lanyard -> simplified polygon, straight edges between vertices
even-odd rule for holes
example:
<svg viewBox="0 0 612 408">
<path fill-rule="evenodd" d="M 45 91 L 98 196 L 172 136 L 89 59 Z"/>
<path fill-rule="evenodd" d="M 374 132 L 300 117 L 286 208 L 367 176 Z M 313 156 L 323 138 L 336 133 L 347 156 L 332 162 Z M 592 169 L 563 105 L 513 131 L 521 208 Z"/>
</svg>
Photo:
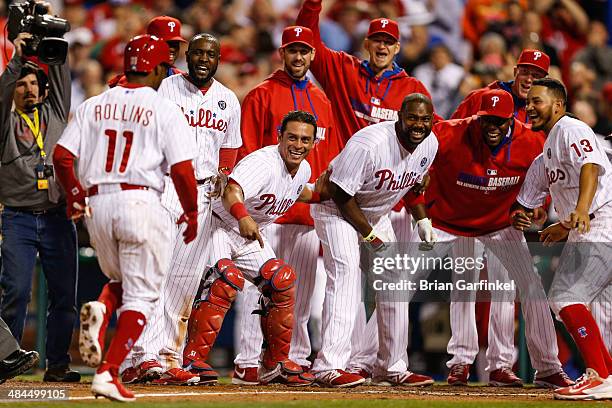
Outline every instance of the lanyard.
<svg viewBox="0 0 612 408">
<path fill-rule="evenodd" d="M 44 145 L 42 135 L 40 131 L 40 124 L 38 110 L 36 107 L 34 110 L 34 124 L 32 121 L 26 114 L 19 110 L 17 110 L 18 113 L 23 119 L 26 123 L 30 129 L 33 135 L 40 150 L 43 161 L 45 160 L 46 156 L 43 145 Z"/>
</svg>

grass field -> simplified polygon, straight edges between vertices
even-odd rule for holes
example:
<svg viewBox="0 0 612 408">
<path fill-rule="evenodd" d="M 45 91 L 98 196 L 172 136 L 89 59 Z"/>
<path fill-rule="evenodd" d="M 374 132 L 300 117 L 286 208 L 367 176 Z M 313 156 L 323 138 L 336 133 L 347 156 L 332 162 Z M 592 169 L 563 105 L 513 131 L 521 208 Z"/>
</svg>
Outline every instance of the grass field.
<svg viewBox="0 0 612 408">
<path fill-rule="evenodd" d="M 574 402 L 554 401 L 550 391 L 528 387 L 524 388 L 504 389 L 477 386 L 461 387 L 452 387 L 442 384 L 424 388 L 392 388 L 365 386 L 344 390 L 313 387 L 294 389 L 278 385 L 273 386 L 243 387 L 231 385 L 226 378 L 218 386 L 193 386 L 189 387 L 138 385 L 130 386 L 131 390 L 136 393 L 138 400 L 130 406 L 153 408 L 202 408 L 213 407 L 234 408 L 253 407 L 276 408 L 289 407 L 300 408 L 304 407 L 339 408 L 390 408 L 399 407 L 422 408 L 462 408 L 487 406 L 493 408 L 526 408 L 530 407 L 547 408 L 582 407 L 588 406 L 599 407 L 612 407 L 612 401 Z M 89 390 L 91 376 L 85 377 L 80 384 L 63 384 L 53 385 L 40 383 L 40 376 L 23 376 L 0 386 L 0 405 L 20 407 L 89 407 L 113 404 L 104 398 L 95 399 Z M 37 388 L 61 388 L 67 391 L 69 399 L 58 401 L 10 401 L 6 399 L 8 391 L 12 389 L 28 390 Z"/>
</svg>

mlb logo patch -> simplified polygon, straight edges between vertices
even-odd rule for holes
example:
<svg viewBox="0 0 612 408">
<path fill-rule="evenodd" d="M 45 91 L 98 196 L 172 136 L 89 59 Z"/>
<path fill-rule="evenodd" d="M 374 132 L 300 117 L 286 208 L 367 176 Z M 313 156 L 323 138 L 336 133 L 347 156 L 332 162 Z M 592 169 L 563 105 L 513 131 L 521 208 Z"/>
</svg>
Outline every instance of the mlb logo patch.
<svg viewBox="0 0 612 408">
<path fill-rule="evenodd" d="M 497 170 L 495 169 L 487 169 L 487 175 L 489 176 L 493 176 L 497 175 Z"/>
<path fill-rule="evenodd" d="M 552 153 L 550 148 L 548 148 L 547 151 L 547 155 L 548 159 L 551 159 Z"/>
<path fill-rule="evenodd" d="M 420 167 L 424 167 L 426 164 L 428 160 L 428 159 L 424 157 L 421 161 L 420 163 Z"/>
<path fill-rule="evenodd" d="M 371 99 L 371 103 L 374 105 L 379 106 L 380 104 L 380 99 L 375 97 L 372 97 Z"/>
<path fill-rule="evenodd" d="M 578 329 L 578 334 L 579 332 L 580 337 L 584 338 L 587 337 L 588 334 L 586 328 L 583 326 Z"/>
</svg>

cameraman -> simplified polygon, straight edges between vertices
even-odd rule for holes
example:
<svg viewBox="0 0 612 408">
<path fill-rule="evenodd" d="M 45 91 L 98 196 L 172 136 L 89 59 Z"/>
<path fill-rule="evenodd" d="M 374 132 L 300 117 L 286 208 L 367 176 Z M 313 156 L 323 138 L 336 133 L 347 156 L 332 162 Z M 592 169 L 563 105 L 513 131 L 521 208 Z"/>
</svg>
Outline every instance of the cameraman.
<svg viewBox="0 0 612 408">
<path fill-rule="evenodd" d="M 65 196 L 54 179 L 51 156 L 56 143 L 67 125 L 71 94 L 71 87 L 68 63 L 49 66 L 48 95 L 46 88 L 47 77 L 37 66 L 24 58 L 25 41 L 33 37 L 28 33 L 20 33 L 14 40 L 15 54 L 0 77 L 0 202 L 5 206 L 2 215 L 2 233 L 0 287 L 3 293 L 0 303 L 1 315 L 17 339 L 21 341 L 31 293 L 33 272 L 38 254 L 47 283 L 49 300 L 46 345 L 47 369 L 43 381 L 80 382 L 80 374 L 69 369 L 70 357 L 68 353 L 76 317 L 77 252 L 77 237 L 74 223 L 66 217 Z"/>
</svg>

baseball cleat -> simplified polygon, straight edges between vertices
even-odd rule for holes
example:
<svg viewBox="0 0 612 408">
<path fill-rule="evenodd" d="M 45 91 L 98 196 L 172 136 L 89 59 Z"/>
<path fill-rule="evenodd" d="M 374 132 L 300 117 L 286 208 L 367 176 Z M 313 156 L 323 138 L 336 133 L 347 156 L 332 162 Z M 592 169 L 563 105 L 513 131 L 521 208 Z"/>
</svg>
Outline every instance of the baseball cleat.
<svg viewBox="0 0 612 408">
<path fill-rule="evenodd" d="M 259 385 L 258 371 L 258 367 L 248 367 L 242 368 L 236 365 L 232 374 L 232 378 L 231 383 L 237 385 L 245 385 L 249 386 L 254 385 Z"/>
<path fill-rule="evenodd" d="M 309 386 L 313 384 L 316 378 L 310 373 L 305 373 L 301 367 L 301 366 L 290 360 L 286 360 L 277 363 L 275 367 L 270 370 L 263 365 L 259 367 L 258 374 L 259 382 L 264 385 L 274 383 L 278 383 L 293 387 Z"/>
<path fill-rule="evenodd" d="M 455 386 L 467 386 L 468 382 L 469 375 L 471 364 L 454 364 L 450 369 L 447 379 L 447 384 Z"/>
<path fill-rule="evenodd" d="M 199 376 L 200 380 L 198 385 L 213 385 L 217 383 L 219 376 L 217 372 L 213 370 L 211 366 L 202 360 L 195 360 L 183 367 L 183 369 Z"/>
<path fill-rule="evenodd" d="M 427 386 L 431 385 L 435 382 L 431 377 L 424 375 L 417 374 L 409 371 L 405 371 L 407 372 L 391 374 L 384 377 L 374 377 L 372 380 L 372 385 L 379 386 L 410 386 L 408 387 Z"/>
<path fill-rule="evenodd" d="M 127 384 L 139 383 L 139 372 L 137 368 L 135 367 L 127 367 L 121 374 L 121 379 L 122 383 Z"/>
<path fill-rule="evenodd" d="M 578 379 L 574 385 L 554 390 L 553 394 L 555 399 L 578 400 L 589 400 L 612 399 L 612 374 L 605 379 L 601 378 L 596 371 L 588 367 L 585 374 Z"/>
<path fill-rule="evenodd" d="M 158 385 L 194 385 L 199 383 L 200 379 L 199 375 L 191 373 L 180 368 L 172 368 L 162 374 L 160 378 L 153 380 L 152 383 Z"/>
<path fill-rule="evenodd" d="M 123 383 L 127 384 L 152 382 L 154 380 L 159 379 L 163 372 L 163 368 L 159 362 L 155 360 L 147 360 L 135 367 L 130 367 L 124 370 L 121 374 L 121 378 Z"/>
<path fill-rule="evenodd" d="M 543 388 L 554 389 L 567 387 L 571 386 L 576 383 L 570 379 L 564 371 L 559 372 L 548 376 L 543 377 L 536 375 L 534 381 L 534 385 L 538 388 Z"/>
<path fill-rule="evenodd" d="M 104 340 L 101 335 L 101 329 L 105 319 L 106 307 L 103 303 L 96 301 L 84 303 L 81 309 L 80 314 L 79 349 L 81 357 L 85 364 L 91 367 L 98 367 L 102 360 L 102 356 Z"/>
<path fill-rule="evenodd" d="M 97 397 L 102 396 L 114 401 L 125 402 L 131 402 L 136 400 L 135 396 L 133 393 L 123 386 L 118 377 L 117 373 L 117 369 L 110 368 L 110 369 L 94 375 L 91 388 L 92 393 Z"/>
<path fill-rule="evenodd" d="M 355 387 L 365 382 L 364 378 L 356 374 L 349 373 L 343 370 L 330 370 L 326 371 L 315 373 L 315 379 L 317 384 L 324 387 L 339 388 L 346 388 Z"/>
<path fill-rule="evenodd" d="M 359 375 L 365 379 L 364 384 L 365 385 L 370 385 L 372 381 L 372 375 L 368 370 L 361 368 L 356 367 L 354 368 L 345 370 L 349 373 Z"/>
<path fill-rule="evenodd" d="M 509 368 L 502 368 L 490 372 L 488 385 L 494 387 L 522 387 L 523 383 L 521 379 L 517 377 L 513 371 Z"/>
</svg>

